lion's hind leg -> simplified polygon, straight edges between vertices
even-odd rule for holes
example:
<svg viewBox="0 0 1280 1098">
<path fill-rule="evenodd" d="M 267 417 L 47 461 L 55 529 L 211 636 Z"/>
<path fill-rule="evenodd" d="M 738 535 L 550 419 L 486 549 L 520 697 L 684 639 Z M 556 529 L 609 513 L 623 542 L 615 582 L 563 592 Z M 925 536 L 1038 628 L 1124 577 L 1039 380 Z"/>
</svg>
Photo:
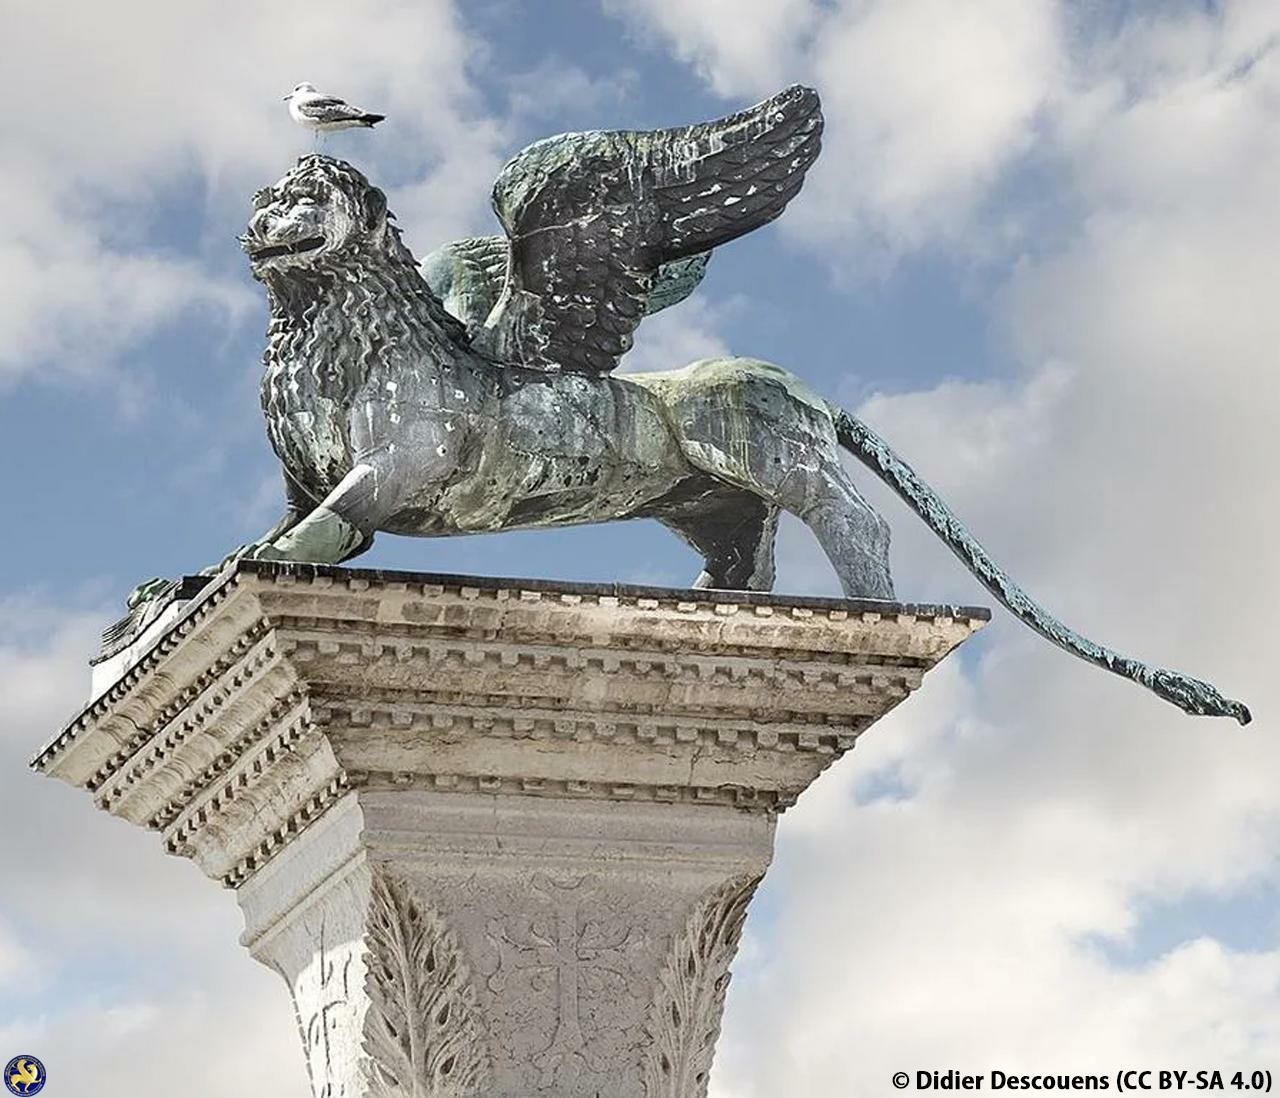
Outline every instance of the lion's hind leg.
<svg viewBox="0 0 1280 1098">
<path fill-rule="evenodd" d="M 893 599 L 893 589 L 888 560 L 889 526 L 862 497 L 842 464 L 842 454 L 828 405 L 794 378 L 773 365 L 748 359 L 722 359 L 694 365 L 665 387 L 663 394 L 680 443 L 690 463 L 719 480 L 799 517 L 814 532 L 849 598 Z"/>
<path fill-rule="evenodd" d="M 772 588 L 775 576 L 774 547 L 779 510 L 756 495 L 726 486 L 721 491 L 709 497 L 664 508 L 654 515 L 704 558 L 704 569 L 691 586 L 697 588 L 767 591 Z"/>
</svg>

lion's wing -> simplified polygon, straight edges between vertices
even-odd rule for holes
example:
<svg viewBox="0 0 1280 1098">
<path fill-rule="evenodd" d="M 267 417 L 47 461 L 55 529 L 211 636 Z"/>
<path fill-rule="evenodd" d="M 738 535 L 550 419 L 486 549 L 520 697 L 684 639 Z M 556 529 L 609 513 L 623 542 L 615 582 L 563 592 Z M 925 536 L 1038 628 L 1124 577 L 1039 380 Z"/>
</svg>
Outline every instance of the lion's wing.
<svg viewBox="0 0 1280 1098">
<path fill-rule="evenodd" d="M 442 245 L 422 260 L 421 272 L 432 290 L 452 315 L 472 329 L 482 327 L 503 291 L 507 269 L 509 242 L 503 235 L 475 238 L 468 238 Z M 653 283 L 645 301 L 644 314 L 648 316 L 679 303 L 690 296 L 703 279 L 711 252 L 701 252 L 689 257 L 663 263 L 655 273 Z"/>
<path fill-rule="evenodd" d="M 423 259 L 420 266 L 423 277 L 449 313 L 472 329 L 482 326 L 500 296 L 507 268 L 508 243 L 503 236 L 467 238 L 442 245 Z"/>
<path fill-rule="evenodd" d="M 661 265 L 709 251 L 776 218 L 800 189 L 806 172 L 819 154 L 822 122 L 819 98 L 814 90 L 795 85 L 759 105 L 726 118 L 681 129 L 640 132 L 590 132 L 555 136 L 528 147 L 506 165 L 494 186 L 493 203 L 511 244 L 503 291 L 486 322 L 484 340 L 499 357 L 536 368 L 597 374 L 611 371 L 632 343 L 632 333 L 649 307 Z"/>
</svg>

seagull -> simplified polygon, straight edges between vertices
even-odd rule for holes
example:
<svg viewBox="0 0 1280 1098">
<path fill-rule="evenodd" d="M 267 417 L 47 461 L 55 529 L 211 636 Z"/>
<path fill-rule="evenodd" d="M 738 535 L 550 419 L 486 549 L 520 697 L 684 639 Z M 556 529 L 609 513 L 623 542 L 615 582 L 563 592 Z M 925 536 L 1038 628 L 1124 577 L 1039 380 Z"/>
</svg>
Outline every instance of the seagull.
<svg viewBox="0 0 1280 1098">
<path fill-rule="evenodd" d="M 350 104 L 338 97 L 319 92 L 314 85 L 308 82 L 298 84 L 289 95 L 282 98 L 289 103 L 289 112 L 294 121 L 318 134 L 351 128 L 371 128 L 386 117 L 382 114 L 372 113 Z"/>
</svg>

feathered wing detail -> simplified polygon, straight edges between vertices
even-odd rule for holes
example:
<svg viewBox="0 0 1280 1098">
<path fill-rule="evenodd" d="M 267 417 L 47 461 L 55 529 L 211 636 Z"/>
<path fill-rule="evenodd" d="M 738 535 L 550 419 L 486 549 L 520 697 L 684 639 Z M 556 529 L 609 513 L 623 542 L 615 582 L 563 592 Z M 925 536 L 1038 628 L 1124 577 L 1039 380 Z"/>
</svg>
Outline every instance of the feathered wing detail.
<svg viewBox="0 0 1280 1098">
<path fill-rule="evenodd" d="M 687 299 L 702 281 L 711 257 L 711 251 L 705 251 L 683 258 L 672 260 L 660 265 L 655 275 L 653 284 L 646 299 L 644 312 L 647 317 Z"/>
<path fill-rule="evenodd" d="M 510 243 L 504 236 L 488 236 L 455 241 L 438 248 L 421 261 L 421 272 L 432 290 L 451 314 L 472 329 L 482 326 L 500 297 L 505 282 Z M 686 258 L 672 260 L 659 266 L 644 305 L 644 316 L 650 316 L 687 299 L 702 281 L 711 256 L 711 252 L 702 252 Z"/>
<path fill-rule="evenodd" d="M 590 132 L 555 136 L 528 147 L 506 165 L 495 184 L 492 202 L 510 241 L 510 260 L 502 293 L 487 320 L 481 342 L 498 358 L 536 368 L 598 374 L 611 371 L 632 343 L 632 333 L 647 310 L 661 265 L 706 252 L 776 218 L 800 189 L 806 172 L 820 151 L 822 119 L 818 95 L 811 89 L 794 85 L 755 107 L 722 119 L 679 129 L 642 132 Z"/>
<path fill-rule="evenodd" d="M 507 269 L 509 248 L 507 240 L 499 235 L 461 239 L 442 246 L 428 255 L 420 264 L 421 274 L 448 312 L 471 329 L 483 325 L 501 293 Z"/>
</svg>

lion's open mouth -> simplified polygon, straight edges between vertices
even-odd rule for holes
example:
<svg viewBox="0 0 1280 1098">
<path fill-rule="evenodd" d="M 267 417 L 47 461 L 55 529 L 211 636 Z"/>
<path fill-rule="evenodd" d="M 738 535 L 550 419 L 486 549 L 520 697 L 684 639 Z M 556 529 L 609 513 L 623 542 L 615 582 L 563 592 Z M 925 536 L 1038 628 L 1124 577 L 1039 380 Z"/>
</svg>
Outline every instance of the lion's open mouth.
<svg viewBox="0 0 1280 1098">
<path fill-rule="evenodd" d="M 324 245 L 325 239 L 322 235 L 294 242 L 268 246 L 261 248 L 249 250 L 250 260 L 257 261 L 285 255 L 294 255 L 314 250 Z"/>
</svg>

